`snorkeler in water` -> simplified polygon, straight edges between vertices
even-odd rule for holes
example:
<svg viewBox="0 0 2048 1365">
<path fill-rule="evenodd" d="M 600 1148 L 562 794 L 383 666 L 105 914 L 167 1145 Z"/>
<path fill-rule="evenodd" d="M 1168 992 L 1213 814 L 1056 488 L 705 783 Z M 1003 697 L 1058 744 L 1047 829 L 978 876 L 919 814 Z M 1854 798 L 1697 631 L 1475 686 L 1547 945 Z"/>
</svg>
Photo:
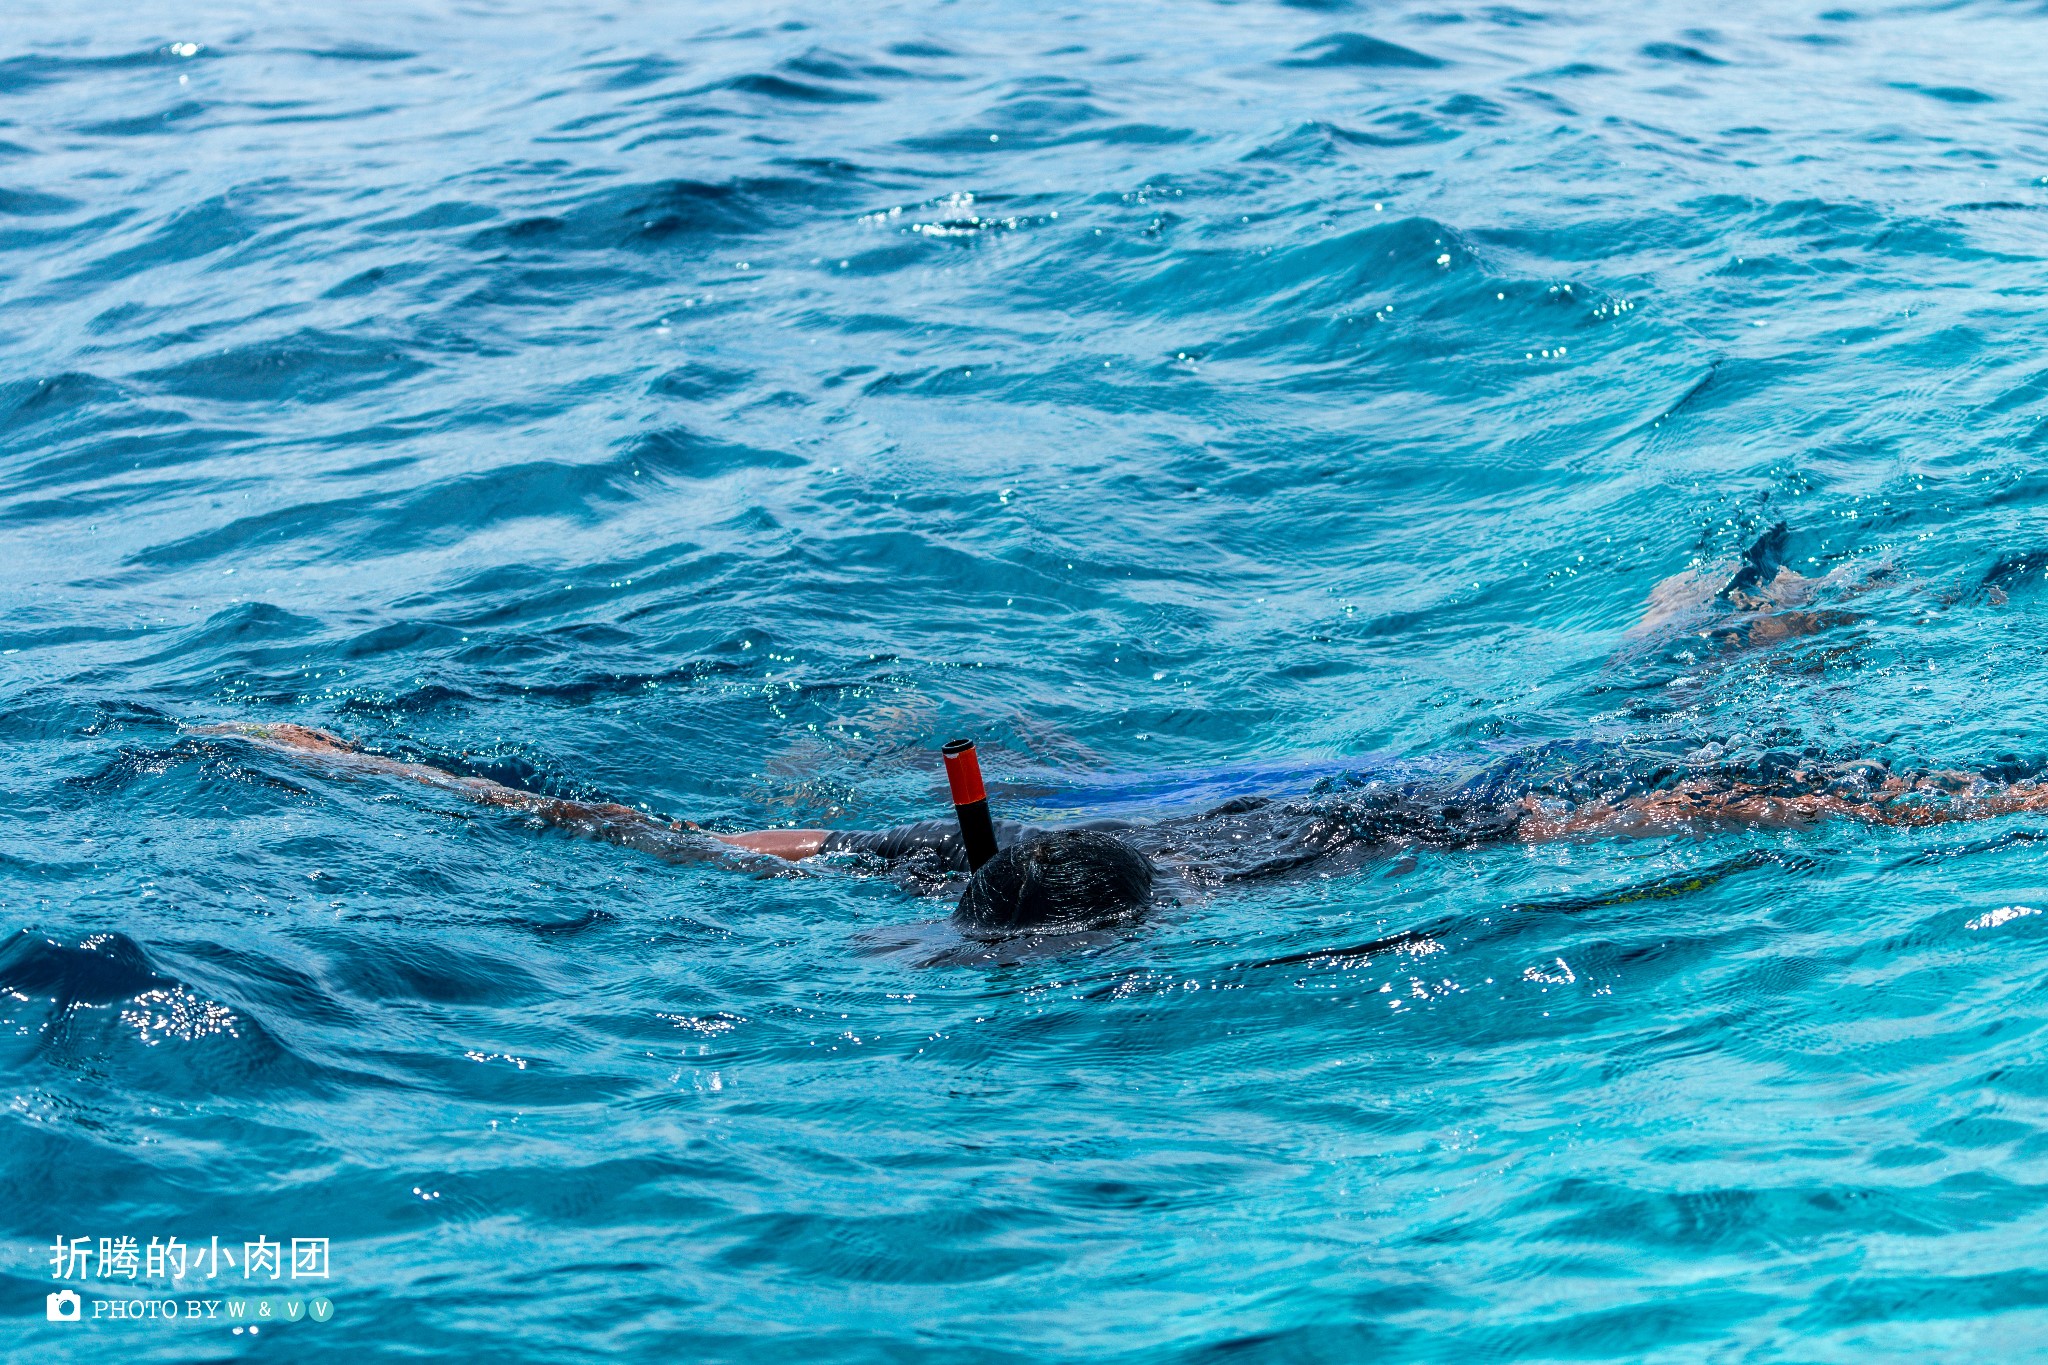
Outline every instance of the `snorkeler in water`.
<svg viewBox="0 0 2048 1365">
<path fill-rule="evenodd" d="M 1058 829 L 996 821 L 997 856 L 969 874 L 953 919 L 964 931 L 982 935 L 1105 928 L 1142 915 L 1162 874 L 1188 887 L 1339 871 L 1404 850 L 1737 828 L 1796 828 L 1834 817 L 1887 826 L 1923 826 L 2048 809 L 2048 785 L 2037 778 L 2047 765 L 2008 760 L 1977 771 L 1896 772 L 1873 759 L 1830 762 L 1816 752 L 1768 752 L 1739 766 L 1722 763 L 1711 745 L 1690 751 L 1571 740 L 1516 753 L 1462 779 L 1346 776 L 1293 799 L 1239 798 L 1202 812 L 1150 821 L 1103 820 Z M 878 831 L 779 829 L 718 833 L 619 804 L 573 802 L 362 751 L 329 732 L 291 724 L 196 726 L 199 733 L 237 736 L 341 772 L 399 777 L 530 816 L 558 829 L 681 862 L 700 861 L 729 849 L 785 864 L 838 855 L 899 877 L 920 889 L 935 889 L 971 870 L 958 825 L 937 819 Z"/>
<path fill-rule="evenodd" d="M 1903 772 L 1871 759 L 1833 759 L 1817 748 L 1728 755 L 1718 743 L 1563 741 L 1511 752 L 1465 769 L 1369 770 L 1326 774 L 1310 791 L 1291 797 L 1241 795 L 1193 813 L 1150 820 L 1099 820 L 1056 829 L 1004 821 L 994 823 L 995 854 L 974 867 L 959 824 L 934 820 L 883 830 L 772 829 L 718 833 L 619 804 L 569 801 L 362 751 L 338 735 L 301 725 L 229 724 L 194 727 L 197 733 L 235 736 L 338 771 L 403 778 L 526 815 L 560 829 L 681 862 L 736 855 L 770 868 L 837 855 L 931 892 L 967 875 L 953 919 L 964 932 L 980 936 L 1106 928 L 1142 916 L 1160 879 L 1191 887 L 1336 871 L 1405 850 L 1728 828 L 1802 827 L 1831 817 L 1887 826 L 1922 826 L 2048 809 L 2047 764 L 2007 759 L 1982 769 Z M 1727 647 L 1817 633 L 1833 621 L 1807 608 L 1827 580 L 1805 579 L 1782 564 L 1783 526 L 1762 536 L 1719 592 L 1700 574 L 1665 581 L 1651 597 L 1651 623 L 1680 620 L 1723 604 L 1740 613 L 1735 620 L 1688 632 Z"/>
</svg>

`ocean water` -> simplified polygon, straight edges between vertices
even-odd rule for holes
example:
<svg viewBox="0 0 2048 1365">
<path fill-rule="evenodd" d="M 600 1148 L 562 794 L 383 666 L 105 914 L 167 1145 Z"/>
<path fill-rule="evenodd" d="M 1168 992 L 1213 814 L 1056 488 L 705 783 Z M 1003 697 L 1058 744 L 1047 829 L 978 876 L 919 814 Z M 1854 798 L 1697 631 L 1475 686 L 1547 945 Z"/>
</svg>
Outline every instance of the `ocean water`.
<svg viewBox="0 0 2048 1365">
<path fill-rule="evenodd" d="M 1129 3 L 1117 5 L 14 3 L 0 45 L 0 1306 L 19 1359 L 861 1362 L 2021 1359 L 2048 1356 L 2048 823 L 1744 830 L 1416 854 L 1187 898 L 1103 942 L 963 963 L 942 900 L 830 866 L 787 877 L 658 862 L 415 789 L 335 778 L 184 726 L 302 720 L 388 754 L 719 825 L 879 825 L 945 813 L 936 746 L 974 734 L 1003 814 L 1077 809 L 1102 790 L 1172 792 L 1169 773 L 1327 773 L 1371 755 L 1425 764 L 1592 734 L 1969 764 L 2043 749 L 2048 129 L 2037 94 L 2048 16 L 2034 4 Z M 1740 649 L 1630 631 L 1660 579 L 1725 565 L 1779 520 L 1797 568 L 1848 585 L 1821 633 Z M 110 1319 L 106 1303 L 331 1303 L 326 1320 Z M 122 1238 L 183 1244 L 186 1277 L 125 1276 Z M 70 1287 L 87 1321 L 49 1322 L 45 1294 Z"/>
</svg>

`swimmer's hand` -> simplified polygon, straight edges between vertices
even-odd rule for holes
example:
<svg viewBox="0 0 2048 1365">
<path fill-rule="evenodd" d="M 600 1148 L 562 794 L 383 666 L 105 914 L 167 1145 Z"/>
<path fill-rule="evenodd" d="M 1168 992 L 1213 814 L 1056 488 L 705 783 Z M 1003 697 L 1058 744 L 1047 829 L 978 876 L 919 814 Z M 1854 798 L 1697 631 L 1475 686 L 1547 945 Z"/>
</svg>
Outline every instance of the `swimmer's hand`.
<svg viewBox="0 0 2048 1365">
<path fill-rule="evenodd" d="M 270 747 L 308 752 L 357 753 L 357 747 L 338 735 L 316 728 L 290 723 L 275 723 L 226 722 L 184 727 L 191 734 L 239 737 Z"/>
<path fill-rule="evenodd" d="M 828 832 L 822 829 L 771 829 L 710 836 L 726 844 L 789 861 L 799 861 L 815 856 L 821 851 Z"/>
<path fill-rule="evenodd" d="M 682 820 L 671 823 L 672 830 L 699 834 L 730 846 L 792 862 L 810 858 L 821 852 L 829 831 L 822 829 L 776 829 L 722 833 L 706 830 L 694 821 Z"/>
</svg>

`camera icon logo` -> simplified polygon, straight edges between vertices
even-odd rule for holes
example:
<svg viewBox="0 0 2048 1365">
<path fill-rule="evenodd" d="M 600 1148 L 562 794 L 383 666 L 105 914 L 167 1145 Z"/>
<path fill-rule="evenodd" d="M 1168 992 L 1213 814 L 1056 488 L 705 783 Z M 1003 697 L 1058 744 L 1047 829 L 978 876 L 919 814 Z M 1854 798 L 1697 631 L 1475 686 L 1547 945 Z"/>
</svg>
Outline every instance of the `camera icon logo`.
<svg viewBox="0 0 2048 1365">
<path fill-rule="evenodd" d="M 79 1322 L 81 1314 L 81 1299 L 77 1293 L 69 1289 L 46 1294 L 46 1309 L 47 1319 L 53 1322 Z"/>
</svg>

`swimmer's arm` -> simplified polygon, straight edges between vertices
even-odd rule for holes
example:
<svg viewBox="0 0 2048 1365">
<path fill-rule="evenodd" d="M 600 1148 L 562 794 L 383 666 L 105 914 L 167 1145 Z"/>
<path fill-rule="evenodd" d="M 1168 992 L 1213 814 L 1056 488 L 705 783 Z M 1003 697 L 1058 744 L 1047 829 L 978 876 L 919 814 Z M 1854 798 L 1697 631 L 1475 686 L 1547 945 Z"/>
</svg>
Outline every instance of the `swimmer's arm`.
<svg viewBox="0 0 2048 1365">
<path fill-rule="evenodd" d="M 524 811 L 546 818 L 563 821 L 603 816 L 648 818 L 626 806 L 608 804 L 596 805 L 567 801 L 506 786 L 486 778 L 457 776 L 442 769 L 363 752 L 346 739 L 321 729 L 288 723 L 268 725 L 231 723 L 191 727 L 194 733 L 235 736 L 267 748 L 312 758 L 324 765 L 345 771 L 398 777 L 452 792 L 479 803 Z"/>
<path fill-rule="evenodd" d="M 792 862 L 820 853 L 827 833 L 823 830 L 776 829 L 719 835 L 687 822 L 667 822 L 622 804 L 575 802 L 514 788 L 486 778 L 457 776 L 442 769 L 362 752 L 346 739 L 321 729 L 293 724 L 255 725 L 233 723 L 192 727 L 195 733 L 236 736 L 265 747 L 311 758 L 344 771 L 396 777 L 450 792 L 477 803 L 528 813 L 556 826 L 661 854 L 671 853 L 678 833 L 704 835 L 734 847 Z"/>
</svg>

